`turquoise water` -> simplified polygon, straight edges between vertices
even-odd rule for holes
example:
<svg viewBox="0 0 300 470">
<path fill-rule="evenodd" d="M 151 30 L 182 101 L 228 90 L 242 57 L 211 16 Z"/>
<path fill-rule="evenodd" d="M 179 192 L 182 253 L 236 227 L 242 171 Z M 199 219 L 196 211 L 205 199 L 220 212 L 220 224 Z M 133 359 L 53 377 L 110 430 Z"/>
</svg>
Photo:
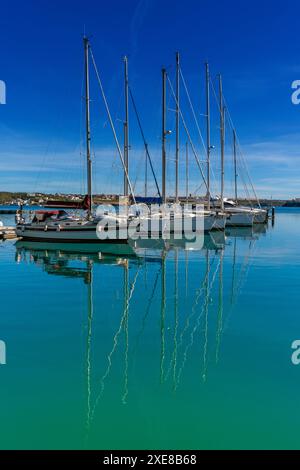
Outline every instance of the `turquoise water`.
<svg viewBox="0 0 300 470">
<path fill-rule="evenodd" d="M 202 251 L 185 251 L 180 245 L 135 256 L 112 256 L 95 253 L 80 253 L 66 247 L 57 248 L 16 245 L 12 241 L 0 243 L 0 339 L 6 343 L 6 365 L 0 365 L 0 449 L 184 449 L 299 448 L 298 427 L 300 416 L 298 404 L 300 377 L 300 367 L 291 363 L 291 341 L 300 338 L 299 300 L 300 258 L 299 242 L 300 210 L 278 210 L 274 227 L 252 233 L 248 230 L 233 230 L 224 239 L 217 233 L 214 239 L 206 239 Z M 12 216 L 1 216 L 8 223 Z"/>
</svg>

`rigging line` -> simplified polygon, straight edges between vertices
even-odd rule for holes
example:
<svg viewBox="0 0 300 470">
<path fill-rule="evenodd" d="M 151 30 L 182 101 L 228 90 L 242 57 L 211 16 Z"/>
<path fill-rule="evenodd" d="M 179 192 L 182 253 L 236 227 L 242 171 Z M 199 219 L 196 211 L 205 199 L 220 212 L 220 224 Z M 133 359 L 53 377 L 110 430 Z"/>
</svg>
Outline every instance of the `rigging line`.
<svg viewBox="0 0 300 470">
<path fill-rule="evenodd" d="M 239 147 L 240 153 L 241 161 L 244 166 L 244 168 L 254 195 L 259 205 L 260 205 L 259 199 L 258 198 L 254 187 L 252 181 L 251 177 L 249 173 L 247 165 L 245 161 L 245 159 L 242 152 L 240 143 L 238 137 L 237 138 L 237 142 Z M 229 123 L 233 131 L 235 129 L 231 116 L 229 111 L 228 110 Z"/>
<path fill-rule="evenodd" d="M 240 178 L 242 181 L 243 187 L 247 198 L 250 203 L 251 201 L 251 197 L 246 180 L 245 179 L 244 173 L 246 168 L 245 167 L 245 162 L 242 161 L 244 160 L 238 160 L 237 162 L 239 167 L 241 171 L 239 173 Z M 243 163 L 243 168 L 242 166 Z M 252 203 L 251 206 L 252 208 Z"/>
<path fill-rule="evenodd" d="M 126 309 L 126 314 L 124 323 L 125 343 L 125 351 L 124 357 L 125 361 L 124 368 L 124 393 L 122 397 L 122 402 L 124 405 L 127 403 L 128 389 L 128 363 L 129 341 L 129 335 L 128 328 L 129 324 L 128 319 L 129 321 L 128 309 Z M 124 292 L 125 308 L 126 306 L 129 288 L 129 284 L 128 261 L 127 264 L 124 270 Z"/>
<path fill-rule="evenodd" d="M 249 273 L 251 260 L 253 263 L 253 257 L 255 253 L 253 253 L 257 239 L 255 239 L 250 242 L 248 250 L 244 258 L 242 266 L 239 271 L 238 276 L 237 284 L 234 289 L 232 296 L 231 306 L 228 312 L 226 319 L 225 319 L 223 331 L 228 328 L 228 324 L 230 320 L 232 314 L 233 308 L 236 303 L 241 290 L 244 284 Z M 251 257 L 251 250 L 252 252 L 252 260 Z"/>
<path fill-rule="evenodd" d="M 208 341 L 208 325 L 209 325 L 208 321 L 209 313 L 210 293 L 208 290 L 208 283 L 207 285 L 207 289 L 205 297 L 204 309 L 205 313 L 205 320 L 204 335 L 203 356 L 203 366 L 202 379 L 205 383 L 206 382 L 207 370 L 207 363 Z M 206 254 L 208 266 L 209 266 L 209 251 L 208 249 Z M 209 274 L 208 272 L 208 278 L 209 276 L 210 272 Z"/>
<path fill-rule="evenodd" d="M 215 90 L 215 88 L 212 80 L 210 76 L 210 83 L 213 90 L 214 95 L 216 102 L 219 113 L 221 112 L 219 100 Z"/>
<path fill-rule="evenodd" d="M 206 153 L 206 148 L 205 144 L 200 128 L 196 115 L 192 102 L 190 97 L 186 83 L 184 78 L 183 75 L 181 67 L 180 68 L 180 73 L 182 80 L 187 96 L 191 109 L 195 122 L 197 128 L 202 144 L 205 151 Z"/>
<path fill-rule="evenodd" d="M 84 119 L 84 66 L 84 62 L 83 60 L 82 67 L 81 89 L 80 96 L 80 110 L 79 135 L 80 141 L 79 141 L 80 163 L 80 169 L 81 175 L 80 188 L 83 194 L 86 193 L 85 180 L 84 174 L 85 170 L 84 144 L 84 123 L 83 125 Z"/>
<path fill-rule="evenodd" d="M 253 185 L 252 182 L 248 169 L 247 164 L 244 157 L 239 143 L 237 139 L 239 153 L 237 153 L 237 155 L 239 158 L 238 163 L 240 168 L 245 172 L 253 192 L 255 198 L 260 208 L 260 202 Z M 249 190 L 247 189 L 248 197 L 250 203 L 251 201 L 251 196 Z M 245 178 L 244 180 L 244 184 L 247 184 Z M 251 206 L 252 208 L 252 203 Z"/>
<path fill-rule="evenodd" d="M 213 182 L 216 186 L 216 183 L 217 179 L 213 168 L 211 165 L 211 173 Z M 219 107 L 219 105 L 215 90 L 213 86 L 213 84 L 211 80 L 211 75 L 210 78 L 210 84 L 211 84 L 213 88 L 214 94 L 218 107 Z M 205 151 L 205 155 L 206 153 L 206 147 L 203 139 L 202 134 L 200 135 Z M 200 132 L 201 134 L 201 129 Z M 206 116 L 205 114 L 204 116 Z M 184 79 L 183 80 L 184 82 Z"/>
<path fill-rule="evenodd" d="M 178 106 L 179 113 L 188 138 L 195 158 L 203 180 L 209 195 L 211 195 L 210 191 L 208 187 L 200 161 L 191 138 L 190 134 L 188 130 L 180 107 L 177 101 L 176 96 L 169 77 L 167 73 L 167 77 L 168 81 L 171 91 L 176 103 Z"/>
<path fill-rule="evenodd" d="M 87 272 L 89 276 L 88 291 L 88 315 L 87 334 L 87 338 L 86 342 L 87 346 L 87 359 L 86 357 L 87 365 L 87 418 L 86 425 L 88 433 L 90 429 L 91 405 L 91 355 L 92 333 L 92 329 L 93 313 L 94 315 L 93 308 L 93 261 L 88 259 L 87 264 Z"/>
<path fill-rule="evenodd" d="M 246 195 L 246 197 L 250 203 L 251 197 L 247 184 L 247 183 L 244 176 L 243 172 L 241 172 L 241 177 L 243 185 Z"/>
<path fill-rule="evenodd" d="M 160 317 L 160 384 L 163 384 L 164 380 L 164 375 L 165 375 L 164 371 L 165 355 L 166 347 L 165 342 L 166 344 L 165 333 L 165 326 L 166 304 L 166 262 L 168 255 L 167 251 L 163 250 L 161 254 L 161 294 Z"/>
<path fill-rule="evenodd" d="M 144 160 L 144 156 L 142 155 L 139 159 L 138 164 L 137 162 L 136 172 L 135 181 L 134 179 L 133 185 L 134 191 L 136 191 L 136 187 L 138 180 L 141 168 L 141 166 Z"/>
<path fill-rule="evenodd" d="M 199 328 L 201 320 L 204 314 L 207 304 L 206 299 L 202 306 L 193 328 L 189 336 L 191 341 L 187 344 L 182 357 L 183 357 L 182 362 L 180 369 L 178 373 L 177 382 L 177 387 L 178 387 L 182 373 L 184 369 L 188 357 L 188 353 L 194 343 L 194 336 L 197 329 Z M 216 257 L 214 257 L 212 262 L 210 262 L 206 275 L 201 287 L 200 294 L 204 291 L 204 288 L 208 286 L 208 296 L 210 296 L 214 285 L 216 276 L 218 272 L 220 264 L 219 259 L 212 277 L 211 282 L 209 282 L 209 275 L 215 261 Z M 193 316 L 196 311 L 196 308 L 199 302 L 198 298 L 196 303 L 194 304 L 193 309 Z"/>
<path fill-rule="evenodd" d="M 181 332 L 179 340 L 179 346 L 180 348 L 183 342 L 183 338 L 185 333 L 188 329 L 190 325 L 190 321 L 193 316 L 194 315 L 201 296 L 204 290 L 205 284 L 207 281 L 208 273 L 206 272 L 205 276 L 200 286 L 196 289 L 195 294 L 195 298 L 191 311 L 191 313 L 187 316 L 185 325 Z M 211 262 L 210 268 L 212 269 L 213 266 L 216 258 L 214 257 Z"/>
<path fill-rule="evenodd" d="M 110 352 L 107 357 L 108 365 L 106 370 L 104 374 L 101 379 L 101 386 L 100 391 L 97 397 L 96 397 L 94 406 L 92 410 L 91 417 L 91 421 L 93 420 L 97 405 L 104 391 L 104 383 L 110 372 L 112 364 L 112 357 L 118 345 L 118 339 L 120 335 L 129 310 L 130 302 L 134 292 L 137 279 L 141 269 L 141 267 L 139 267 L 136 273 L 130 289 L 125 308 L 122 315 L 119 327 L 113 338 L 113 346 Z"/>
<path fill-rule="evenodd" d="M 260 202 L 254 187 L 248 168 L 243 154 L 238 136 L 237 137 L 237 142 L 240 150 L 241 156 L 242 157 L 246 172 L 248 178 L 254 195 L 259 206 L 260 208 Z M 226 106 L 227 109 L 227 113 L 229 118 L 229 122 L 231 126 L 232 130 L 235 130 L 235 127 L 230 113 L 228 109 L 227 103 L 224 97 L 224 102 Z"/>
<path fill-rule="evenodd" d="M 239 172 L 239 176 L 241 181 L 247 198 L 249 202 L 251 202 L 251 198 L 249 190 L 245 179 L 244 172 L 244 168 L 242 168 L 242 164 L 243 162 L 239 160 L 237 160 L 238 167 L 241 171 Z M 252 204 L 251 205 L 252 207 Z"/>
<path fill-rule="evenodd" d="M 256 243 L 257 239 L 252 239 L 254 240 L 250 240 L 248 251 L 246 254 L 242 267 L 240 269 L 238 276 L 238 281 L 234 295 L 238 296 L 242 288 L 246 278 L 248 272 L 250 268 L 251 256 L 252 256 L 252 259 L 254 254 L 253 251 L 254 250 Z M 252 255 L 251 255 L 251 251 L 252 251 Z"/>
<path fill-rule="evenodd" d="M 153 306 L 153 301 L 156 291 L 159 278 L 162 271 L 162 265 L 160 265 L 160 269 L 157 271 L 151 294 L 148 300 L 147 307 L 142 322 L 142 326 L 137 336 L 136 340 L 136 344 L 132 354 L 134 356 L 136 353 L 138 349 L 139 343 L 145 328 L 147 318 L 149 314 L 152 304 Z"/>
<path fill-rule="evenodd" d="M 140 130 L 144 145 L 146 153 L 150 166 L 152 172 L 159 197 L 161 197 L 161 194 L 157 180 L 154 170 L 151 157 L 150 156 L 147 142 L 144 134 L 139 115 L 134 98 L 131 89 L 131 87 L 129 87 L 129 92 L 133 106 L 138 124 Z"/>
<path fill-rule="evenodd" d="M 223 285 L 224 287 L 223 276 L 223 253 L 224 255 L 223 249 L 220 254 L 220 259 L 219 280 L 219 292 L 218 313 L 217 331 L 216 336 L 216 355 L 215 357 L 217 365 L 219 358 L 221 343 L 221 338 L 223 330 L 223 307 L 224 299 L 223 301 L 224 294 L 223 296 L 224 292 Z"/>
<path fill-rule="evenodd" d="M 235 129 L 233 123 L 230 113 L 228 109 L 227 103 L 223 94 L 223 102 L 225 106 L 227 111 L 226 116 L 228 116 L 229 120 L 229 126 L 230 124 L 232 130 Z M 245 162 L 242 159 L 242 163 L 244 163 L 245 168 L 244 168 L 248 177 L 251 186 L 257 201 L 259 205 L 261 205 L 260 204 L 255 192 L 250 176 Z M 217 107 L 220 114 L 220 107 L 219 102 L 214 85 L 212 80 L 210 79 L 211 86 L 213 91 L 214 97 L 216 101 Z M 240 175 L 243 181 L 243 184 L 247 199 L 250 201 L 251 197 L 245 180 L 243 174 Z M 241 153 L 241 157 L 242 155 L 240 144 L 238 138 L 237 137 L 237 142 Z"/>
<path fill-rule="evenodd" d="M 178 326 L 179 322 L 178 317 L 178 251 L 175 247 L 175 254 L 174 252 L 175 260 L 174 258 L 175 266 L 175 273 L 174 296 L 174 323 L 175 321 L 174 330 L 174 336 L 173 338 L 174 348 L 172 356 L 173 369 L 173 373 L 174 391 L 176 388 L 176 371 L 177 367 L 178 347 Z"/>
<path fill-rule="evenodd" d="M 95 61 L 92 50 L 90 45 L 89 51 L 90 49 L 90 53 L 95 71 L 98 82 L 101 92 L 104 103 L 108 117 L 113 134 L 114 138 L 120 158 L 126 177 L 128 184 L 134 203 L 136 206 L 136 202 L 135 197 L 130 179 L 127 170 L 125 163 L 119 143 L 116 133 L 114 125 L 112 119 L 108 104 L 104 91 L 102 83 Z"/>
<path fill-rule="evenodd" d="M 209 78 L 211 87 L 213 91 L 213 93 L 217 106 L 218 112 L 220 113 L 221 111 L 218 96 L 217 96 L 215 88 L 212 80 L 210 75 L 210 77 Z M 217 179 L 214 171 L 212 167 L 211 169 L 212 177 L 214 184 L 216 184 Z M 220 171 L 219 167 L 218 169 L 217 167 L 217 171 Z M 219 125 L 218 128 L 219 130 Z"/>
<path fill-rule="evenodd" d="M 210 75 L 209 79 L 211 87 L 213 91 L 213 93 L 217 106 L 218 113 L 221 114 L 221 110 L 218 96 L 217 95 L 211 76 Z M 214 172 L 212 168 L 212 172 L 214 183 L 216 183 L 216 177 Z M 219 168 L 216 169 L 219 171 L 221 171 L 221 169 Z M 220 128 L 218 125 L 218 129 L 220 130 Z M 225 120 L 226 118 L 227 113 L 225 116 Z M 223 102 L 224 104 L 224 101 Z M 224 107 L 225 109 L 225 106 Z"/>
</svg>

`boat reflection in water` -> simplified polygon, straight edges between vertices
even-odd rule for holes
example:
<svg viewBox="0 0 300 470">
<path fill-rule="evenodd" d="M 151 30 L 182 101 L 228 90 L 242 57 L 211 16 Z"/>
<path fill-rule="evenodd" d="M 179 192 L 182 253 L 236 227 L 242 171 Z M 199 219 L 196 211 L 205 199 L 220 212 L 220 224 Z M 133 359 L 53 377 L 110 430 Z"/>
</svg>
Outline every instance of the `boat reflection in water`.
<svg viewBox="0 0 300 470">
<path fill-rule="evenodd" d="M 247 274 L 251 252 L 259 235 L 250 228 L 231 228 L 226 239 L 223 231 L 205 235 L 203 243 L 199 250 L 191 248 L 191 244 L 182 240 L 163 240 L 147 241 L 128 248 L 127 253 L 122 253 L 118 246 L 110 246 L 110 253 L 103 253 L 100 245 L 47 244 L 19 241 L 16 245 L 16 262 L 34 263 L 51 276 L 59 276 L 71 279 L 81 278 L 86 286 L 86 327 L 86 446 L 93 445 L 92 430 L 100 414 L 116 407 L 116 402 L 130 406 L 131 412 L 135 412 L 136 400 L 140 399 L 140 388 L 145 386 L 145 370 L 147 370 L 147 385 L 154 388 L 148 392 L 157 396 L 157 385 L 176 394 L 195 374 L 203 384 L 209 380 L 209 370 L 220 362 L 223 335 L 229 323 L 232 310 Z M 105 266 L 122 270 L 123 274 L 114 277 L 114 284 L 110 285 L 105 274 Z M 103 307 L 105 292 L 109 288 L 109 302 Z M 96 339 L 101 328 L 101 341 Z M 242 244 L 239 253 L 239 240 Z"/>
</svg>

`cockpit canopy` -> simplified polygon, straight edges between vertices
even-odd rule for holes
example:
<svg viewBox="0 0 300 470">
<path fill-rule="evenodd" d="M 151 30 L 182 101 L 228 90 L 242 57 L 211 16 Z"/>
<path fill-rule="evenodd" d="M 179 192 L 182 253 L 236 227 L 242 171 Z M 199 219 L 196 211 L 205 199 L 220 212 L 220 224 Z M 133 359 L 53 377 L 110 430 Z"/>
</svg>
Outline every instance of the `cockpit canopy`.
<svg viewBox="0 0 300 470">
<path fill-rule="evenodd" d="M 224 206 L 227 207 L 232 207 L 236 206 L 236 203 L 233 201 L 225 198 L 223 199 L 224 203 Z"/>
<path fill-rule="evenodd" d="M 44 222 L 49 219 L 54 220 L 60 220 L 68 217 L 68 216 L 67 212 L 63 210 L 59 210 L 47 211 L 39 210 L 41 211 L 36 211 L 34 216 L 32 222 Z"/>
</svg>

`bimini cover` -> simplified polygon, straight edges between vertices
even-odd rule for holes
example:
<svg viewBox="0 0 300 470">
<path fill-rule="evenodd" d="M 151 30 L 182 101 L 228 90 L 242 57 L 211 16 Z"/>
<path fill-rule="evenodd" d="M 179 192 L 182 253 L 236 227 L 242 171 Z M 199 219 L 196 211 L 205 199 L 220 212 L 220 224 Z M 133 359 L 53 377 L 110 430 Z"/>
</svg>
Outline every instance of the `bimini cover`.
<svg viewBox="0 0 300 470">
<path fill-rule="evenodd" d="M 141 197 L 137 196 L 136 195 L 135 200 L 137 204 L 141 203 L 148 204 L 162 204 L 162 198 L 160 197 Z"/>
<path fill-rule="evenodd" d="M 54 216 L 57 217 L 59 216 L 62 211 L 57 210 L 55 211 L 44 211 L 40 210 L 42 211 L 37 211 L 35 212 L 35 216 L 37 221 L 42 222 L 49 218 Z"/>
</svg>

